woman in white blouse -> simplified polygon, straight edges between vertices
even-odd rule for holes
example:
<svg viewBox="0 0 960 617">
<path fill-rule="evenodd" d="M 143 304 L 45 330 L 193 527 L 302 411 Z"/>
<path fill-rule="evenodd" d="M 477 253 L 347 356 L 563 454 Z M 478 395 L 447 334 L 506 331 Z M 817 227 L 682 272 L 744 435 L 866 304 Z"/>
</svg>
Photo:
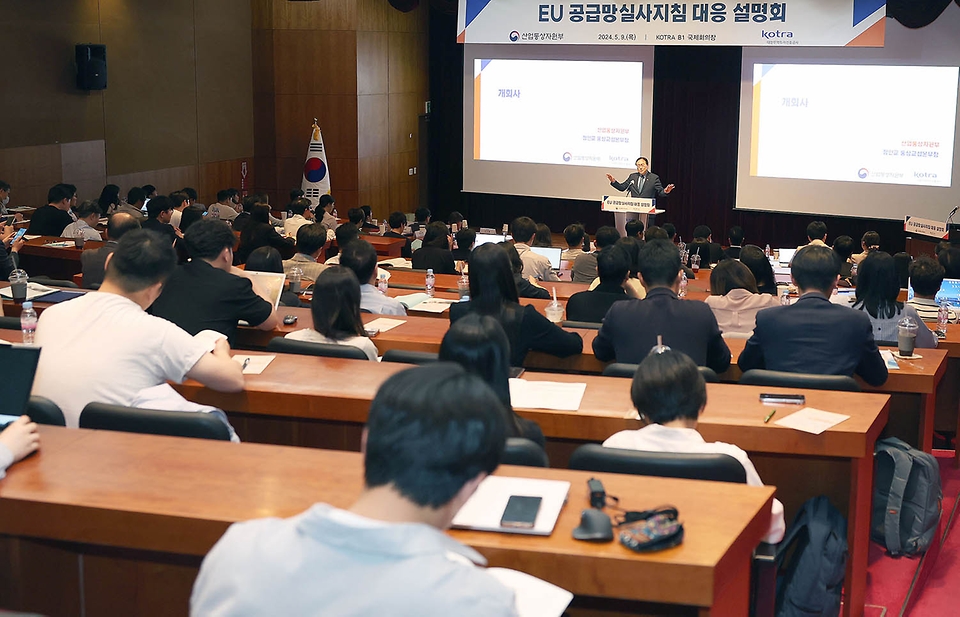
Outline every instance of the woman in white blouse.
<svg viewBox="0 0 960 617">
<path fill-rule="evenodd" d="M 377 361 L 377 349 L 371 340 L 366 336 L 360 314 L 360 290 L 359 283 L 353 271 L 341 266 L 331 266 L 320 273 L 315 283 L 311 307 L 314 328 L 299 330 L 288 334 L 285 338 L 309 342 L 333 344 L 351 345 L 364 351 L 370 360 Z"/>
<path fill-rule="evenodd" d="M 713 268 L 710 277 L 711 295 L 706 300 L 714 314 L 724 337 L 749 337 L 753 332 L 756 322 L 756 315 L 761 309 L 779 305 L 778 297 L 768 294 L 759 294 L 756 280 L 750 269 L 739 261 L 727 258 Z"/>
</svg>

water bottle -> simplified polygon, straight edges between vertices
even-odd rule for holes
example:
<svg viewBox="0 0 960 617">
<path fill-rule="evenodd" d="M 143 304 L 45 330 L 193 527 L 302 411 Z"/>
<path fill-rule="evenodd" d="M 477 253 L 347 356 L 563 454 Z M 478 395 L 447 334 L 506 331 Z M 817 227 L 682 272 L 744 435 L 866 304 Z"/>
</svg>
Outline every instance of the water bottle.
<svg viewBox="0 0 960 617">
<path fill-rule="evenodd" d="M 769 243 L 765 245 L 764 254 L 768 261 L 771 256 L 771 248 L 769 244 Z"/>
<path fill-rule="evenodd" d="M 23 303 L 20 317 L 23 340 L 23 344 L 28 345 L 34 344 L 35 334 L 38 318 L 37 314 L 33 307 L 33 304 L 30 300 Z"/>
<path fill-rule="evenodd" d="M 379 228 L 380 234 L 380 235 L 384 235 L 387 231 L 387 225 L 386 220 L 381 221 Z"/>
<path fill-rule="evenodd" d="M 947 327 L 950 317 L 950 304 L 945 300 L 940 302 L 939 306 L 937 324 L 938 324 L 937 331 L 946 335 Z"/>
<path fill-rule="evenodd" d="M 433 269 L 427 269 L 425 281 L 425 286 L 426 294 L 431 297 L 434 297 L 435 291 L 435 275 Z"/>
<path fill-rule="evenodd" d="M 302 269 L 298 266 L 293 266 L 289 271 L 287 275 L 287 279 L 289 283 L 289 291 L 295 294 L 299 294 L 300 292 L 303 274 Z"/>
<path fill-rule="evenodd" d="M 382 294 L 386 295 L 388 290 L 388 279 L 386 273 L 381 273 L 378 278 L 378 289 Z"/>
<path fill-rule="evenodd" d="M 789 292 L 786 288 L 781 291 L 780 298 L 780 303 L 783 307 L 790 304 L 789 296 Z"/>
<path fill-rule="evenodd" d="M 681 270 L 681 275 L 679 287 L 679 291 L 678 296 L 682 298 L 687 296 L 687 292 L 688 280 L 685 271 Z"/>
<path fill-rule="evenodd" d="M 857 276 L 858 269 L 858 265 L 857 263 L 853 263 L 851 267 L 850 276 L 851 280 Z"/>
</svg>

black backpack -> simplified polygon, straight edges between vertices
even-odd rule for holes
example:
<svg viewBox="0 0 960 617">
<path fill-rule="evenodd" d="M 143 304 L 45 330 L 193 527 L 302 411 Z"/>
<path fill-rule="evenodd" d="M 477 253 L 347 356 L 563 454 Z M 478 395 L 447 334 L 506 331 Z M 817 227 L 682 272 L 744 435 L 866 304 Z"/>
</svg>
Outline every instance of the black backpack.
<svg viewBox="0 0 960 617">
<path fill-rule="evenodd" d="M 872 503 L 871 538 L 884 545 L 891 555 L 896 556 L 903 554 L 914 555 L 925 552 L 934 539 L 938 528 L 942 509 L 942 490 L 938 462 L 933 455 L 915 449 L 897 438 L 887 438 L 877 441 L 875 449 L 874 493 Z"/>
<path fill-rule="evenodd" d="M 776 617 L 839 616 L 842 590 L 848 553 L 846 520 L 824 495 L 805 501 L 779 547 L 777 557 L 778 568 L 776 610 Z"/>
</svg>

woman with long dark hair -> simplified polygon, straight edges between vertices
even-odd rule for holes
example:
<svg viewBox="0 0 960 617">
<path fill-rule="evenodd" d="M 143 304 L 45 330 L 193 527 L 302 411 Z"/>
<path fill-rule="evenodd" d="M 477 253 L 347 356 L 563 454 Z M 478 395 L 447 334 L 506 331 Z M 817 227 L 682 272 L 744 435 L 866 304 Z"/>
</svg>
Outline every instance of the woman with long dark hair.
<svg viewBox="0 0 960 617">
<path fill-rule="evenodd" d="M 775 277 L 772 266 L 761 248 L 754 245 L 748 245 L 741 248 L 740 262 L 747 266 L 754 276 L 757 287 L 759 293 L 777 295 L 777 286 Z"/>
<path fill-rule="evenodd" d="M 100 197 L 97 202 L 103 216 L 108 216 L 114 212 L 119 206 L 121 202 L 120 195 L 120 187 L 114 184 L 109 184 L 103 187 Z"/>
<path fill-rule="evenodd" d="M 867 312 L 873 326 L 873 332 L 875 341 L 895 343 L 898 338 L 898 322 L 905 317 L 911 317 L 918 326 L 916 348 L 937 348 L 937 338 L 922 321 L 914 307 L 898 301 L 900 283 L 894 258 L 884 251 L 872 251 L 859 263 L 856 292 L 856 301 L 853 308 Z"/>
<path fill-rule="evenodd" d="M 412 268 L 421 270 L 432 269 L 435 274 L 457 274 L 454 257 L 450 247 L 449 232 L 445 224 L 441 222 L 432 222 L 427 225 L 421 248 L 413 252 L 412 259 Z"/>
</svg>

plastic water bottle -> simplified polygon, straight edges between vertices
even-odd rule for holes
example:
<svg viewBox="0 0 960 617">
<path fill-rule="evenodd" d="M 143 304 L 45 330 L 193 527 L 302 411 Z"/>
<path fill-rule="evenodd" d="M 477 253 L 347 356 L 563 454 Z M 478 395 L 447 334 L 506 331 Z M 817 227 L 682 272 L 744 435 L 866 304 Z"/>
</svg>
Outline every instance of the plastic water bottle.
<svg viewBox="0 0 960 617">
<path fill-rule="evenodd" d="M 946 301 L 940 301 L 938 312 L 937 331 L 946 334 L 950 316 L 950 304 Z"/>
<path fill-rule="evenodd" d="M 378 276 L 378 289 L 382 294 L 386 295 L 388 290 L 388 280 L 387 275 L 383 273 Z"/>
<path fill-rule="evenodd" d="M 790 304 L 789 293 L 788 289 L 782 289 L 780 296 L 780 303 L 783 307 Z"/>
<path fill-rule="evenodd" d="M 768 260 L 771 256 L 772 252 L 769 243 L 765 245 L 764 254 Z"/>
<path fill-rule="evenodd" d="M 433 269 L 427 269 L 425 281 L 425 286 L 426 294 L 431 297 L 434 297 L 435 291 L 435 275 Z"/>
<path fill-rule="evenodd" d="M 681 270 L 681 275 L 679 287 L 679 291 L 678 296 L 682 298 L 686 297 L 687 293 L 688 281 L 685 271 Z"/>
<path fill-rule="evenodd" d="M 210 209 L 211 217 L 214 219 L 220 219 L 220 210 L 218 206 L 217 205 L 213 205 Z"/>
<path fill-rule="evenodd" d="M 37 312 L 34 310 L 32 301 L 27 301 L 23 303 L 20 319 L 23 338 L 23 344 L 30 345 L 34 344 L 35 338 L 35 333 L 38 319 Z"/>
</svg>

